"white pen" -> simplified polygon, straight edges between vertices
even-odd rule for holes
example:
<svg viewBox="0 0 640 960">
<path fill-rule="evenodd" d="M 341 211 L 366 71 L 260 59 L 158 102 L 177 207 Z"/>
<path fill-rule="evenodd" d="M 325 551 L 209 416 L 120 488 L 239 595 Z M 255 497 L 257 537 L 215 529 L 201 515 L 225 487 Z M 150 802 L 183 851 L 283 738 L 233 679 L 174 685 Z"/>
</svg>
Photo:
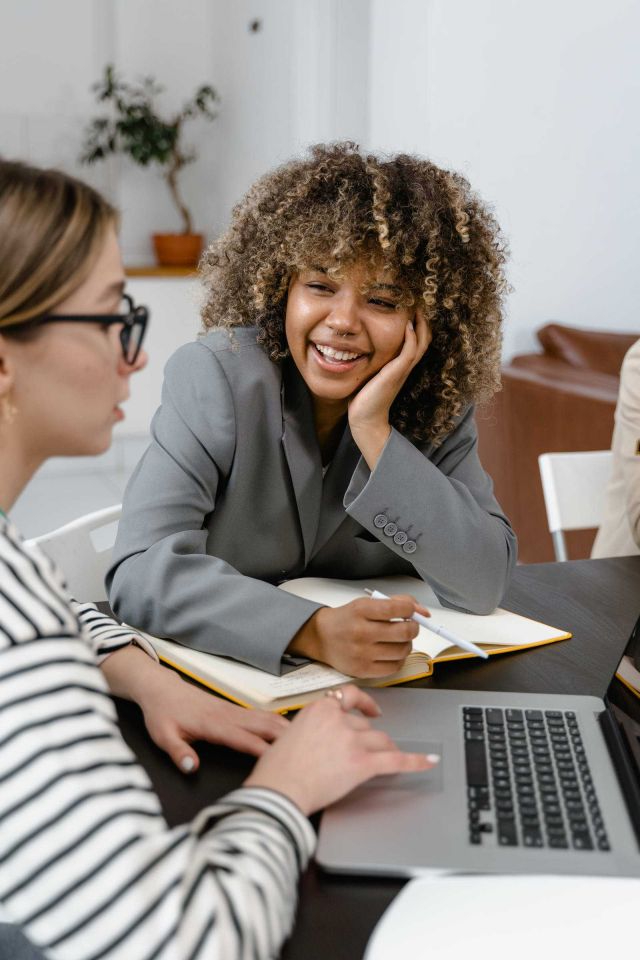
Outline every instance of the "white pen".
<svg viewBox="0 0 640 960">
<path fill-rule="evenodd" d="M 431 621 L 432 620 L 418 613 L 414 612 L 410 618 L 426 629 L 448 641 L 453 645 L 457 646 L 484 659 L 488 659 L 488 653 L 471 642 L 460 638 L 450 632 L 444 627 Z M 371 590 L 365 587 L 365 592 L 373 599 L 390 599 L 387 595 L 377 590 Z"/>
</svg>

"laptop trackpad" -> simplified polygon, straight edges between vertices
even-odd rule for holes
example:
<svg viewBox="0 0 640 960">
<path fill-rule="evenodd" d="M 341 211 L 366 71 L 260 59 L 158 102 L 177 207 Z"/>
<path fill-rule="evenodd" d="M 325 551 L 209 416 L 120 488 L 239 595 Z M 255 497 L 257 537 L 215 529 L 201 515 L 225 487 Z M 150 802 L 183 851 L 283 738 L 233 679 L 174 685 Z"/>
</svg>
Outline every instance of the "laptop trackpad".
<svg viewBox="0 0 640 960">
<path fill-rule="evenodd" d="M 442 743 L 437 741 L 430 741 L 400 738 L 394 738 L 397 745 L 404 752 L 425 754 L 436 754 L 440 756 L 440 762 L 428 770 L 416 772 L 375 777 L 361 786 L 359 790 L 382 788 L 388 789 L 417 790 L 421 792 L 440 792 L 442 788 L 442 771 L 444 760 Z"/>
</svg>

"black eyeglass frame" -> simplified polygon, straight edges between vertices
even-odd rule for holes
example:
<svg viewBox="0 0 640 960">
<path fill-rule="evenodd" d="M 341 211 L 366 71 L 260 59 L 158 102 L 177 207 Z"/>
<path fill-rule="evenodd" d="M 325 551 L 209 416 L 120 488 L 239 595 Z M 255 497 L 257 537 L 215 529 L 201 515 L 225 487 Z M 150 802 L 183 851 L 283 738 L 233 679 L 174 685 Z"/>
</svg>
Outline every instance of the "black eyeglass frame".
<svg viewBox="0 0 640 960">
<path fill-rule="evenodd" d="M 45 323 L 62 322 L 98 323 L 102 325 L 123 324 L 123 328 L 119 335 L 124 359 L 127 364 L 131 365 L 135 364 L 140 352 L 144 339 L 149 318 L 149 309 L 143 305 L 136 306 L 131 296 L 125 293 L 121 297 L 128 303 L 129 312 L 125 314 L 88 314 L 84 315 L 76 314 L 71 315 L 53 314 L 47 314 L 30 321 L 34 326 Z M 141 327 L 141 331 L 137 342 L 133 340 L 134 346 L 133 356 L 129 356 L 129 349 L 132 342 L 132 333 L 135 326 Z"/>
</svg>

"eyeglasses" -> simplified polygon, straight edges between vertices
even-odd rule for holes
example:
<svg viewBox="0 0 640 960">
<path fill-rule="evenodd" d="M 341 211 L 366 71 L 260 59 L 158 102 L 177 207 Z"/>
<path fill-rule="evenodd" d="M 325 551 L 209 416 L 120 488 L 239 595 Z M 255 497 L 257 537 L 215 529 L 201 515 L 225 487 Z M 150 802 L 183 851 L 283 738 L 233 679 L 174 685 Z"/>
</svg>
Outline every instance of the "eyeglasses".
<svg viewBox="0 0 640 960">
<path fill-rule="evenodd" d="M 36 324 L 58 322 L 98 323 L 106 326 L 119 323 L 123 325 L 119 335 L 124 360 L 130 365 L 134 364 L 138 357 L 144 338 L 149 317 L 149 309 L 144 306 L 136 306 L 132 298 L 127 294 L 123 294 L 122 301 L 122 313 L 103 315 L 97 314 L 75 315 L 48 314 L 38 318 L 33 322 Z"/>
</svg>

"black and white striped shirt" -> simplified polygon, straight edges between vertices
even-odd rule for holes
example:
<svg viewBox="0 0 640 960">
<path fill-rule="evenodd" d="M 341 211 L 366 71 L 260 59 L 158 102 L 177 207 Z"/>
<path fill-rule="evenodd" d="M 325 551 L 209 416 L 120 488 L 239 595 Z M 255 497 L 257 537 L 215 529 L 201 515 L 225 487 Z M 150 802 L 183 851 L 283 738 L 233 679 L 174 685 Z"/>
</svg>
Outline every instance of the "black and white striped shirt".
<svg viewBox="0 0 640 960">
<path fill-rule="evenodd" d="M 91 604 L 76 604 L 66 592 L 61 575 L 39 549 L 25 543 L 10 522 L 0 516 L 0 899 L 4 919 L 19 925 L 46 956 L 60 960 L 194 960 L 274 957 L 291 929 L 297 896 L 297 879 L 312 853 L 315 838 L 309 822 L 289 800 L 269 790 L 240 788 L 202 812 L 191 824 L 169 829 L 148 778 L 118 732 L 115 709 L 98 663 L 108 653 L 132 640 L 131 634 L 100 614 Z"/>
</svg>

